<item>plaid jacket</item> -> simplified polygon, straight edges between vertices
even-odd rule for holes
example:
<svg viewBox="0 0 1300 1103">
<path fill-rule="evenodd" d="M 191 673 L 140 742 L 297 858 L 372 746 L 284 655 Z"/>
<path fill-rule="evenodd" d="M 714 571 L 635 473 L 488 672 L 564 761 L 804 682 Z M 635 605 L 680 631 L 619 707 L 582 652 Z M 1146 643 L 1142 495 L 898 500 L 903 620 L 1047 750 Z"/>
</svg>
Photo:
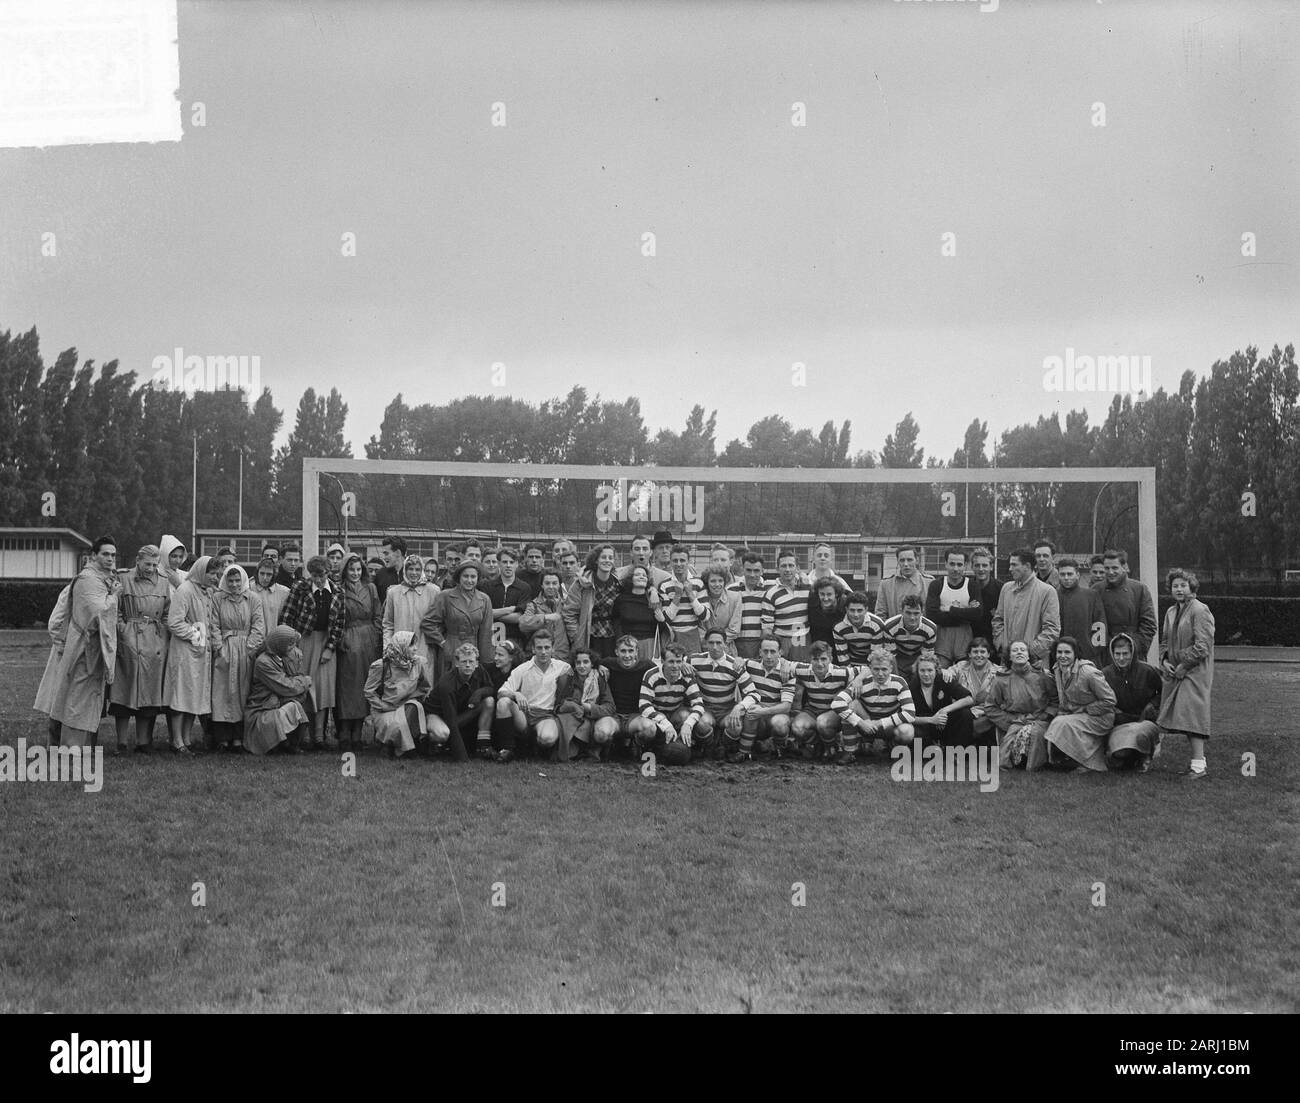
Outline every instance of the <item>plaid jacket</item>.
<svg viewBox="0 0 1300 1103">
<path fill-rule="evenodd" d="M 304 635 L 312 631 L 315 612 L 311 581 L 299 579 L 294 585 L 281 610 L 279 623 L 290 627 Z M 327 646 L 337 649 L 345 627 L 344 600 L 341 589 L 333 587 L 327 633 Z"/>
</svg>

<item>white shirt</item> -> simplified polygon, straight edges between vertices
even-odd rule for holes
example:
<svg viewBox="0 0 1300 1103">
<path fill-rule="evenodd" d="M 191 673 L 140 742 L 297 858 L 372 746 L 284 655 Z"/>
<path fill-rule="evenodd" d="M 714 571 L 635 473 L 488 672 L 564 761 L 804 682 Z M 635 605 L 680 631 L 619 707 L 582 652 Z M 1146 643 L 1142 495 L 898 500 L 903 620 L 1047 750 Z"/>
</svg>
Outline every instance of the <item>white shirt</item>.
<svg viewBox="0 0 1300 1103">
<path fill-rule="evenodd" d="M 516 668 L 508 677 L 503 687 L 518 697 L 527 708 L 536 711 L 553 711 L 555 707 L 557 678 L 572 672 L 570 665 L 562 660 L 553 658 L 545 671 L 538 667 L 535 660 L 530 660 Z"/>
</svg>

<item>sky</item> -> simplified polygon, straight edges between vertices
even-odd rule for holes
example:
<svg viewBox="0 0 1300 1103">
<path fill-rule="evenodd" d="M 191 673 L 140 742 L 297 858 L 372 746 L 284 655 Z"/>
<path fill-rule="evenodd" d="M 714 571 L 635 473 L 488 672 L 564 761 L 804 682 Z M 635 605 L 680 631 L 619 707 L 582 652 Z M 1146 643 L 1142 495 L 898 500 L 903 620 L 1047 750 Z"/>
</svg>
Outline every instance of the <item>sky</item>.
<svg viewBox="0 0 1300 1103">
<path fill-rule="evenodd" d="M 411 405 L 487 393 L 539 402 L 580 384 L 607 400 L 638 396 L 648 429 L 681 428 L 693 404 L 717 411 L 718 448 L 770 413 L 817 431 L 827 419 L 852 421 L 852 450 L 875 449 L 910 410 L 927 453 L 949 459 L 974 416 L 992 432 L 1079 406 L 1101 421 L 1112 395 L 1046 391 L 1044 359 L 1065 354 L 1150 356 L 1152 386 L 1175 390 L 1185 369 L 1202 373 L 1237 349 L 1293 342 L 1300 280 L 1296 257 L 1297 52 L 1300 11 L 1293 3 L 1002 1 L 993 12 L 970 2 L 758 3 L 226 2 L 178 5 L 181 140 L 0 150 L 0 330 L 38 329 L 47 363 L 64 347 L 150 377 L 155 357 L 173 353 L 255 356 L 290 429 L 302 390 L 338 387 L 350 409 L 346 433 L 358 457 L 397 392 Z M 54 232 L 58 255 L 42 256 L 42 234 Z"/>
</svg>

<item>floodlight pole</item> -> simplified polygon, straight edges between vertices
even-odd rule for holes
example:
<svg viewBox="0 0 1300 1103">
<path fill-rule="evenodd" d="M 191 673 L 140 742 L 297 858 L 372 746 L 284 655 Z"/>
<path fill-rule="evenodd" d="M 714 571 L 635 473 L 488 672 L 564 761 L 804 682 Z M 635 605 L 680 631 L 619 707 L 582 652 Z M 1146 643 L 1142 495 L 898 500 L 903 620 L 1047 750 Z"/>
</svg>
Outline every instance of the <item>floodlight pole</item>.
<svg viewBox="0 0 1300 1103">
<path fill-rule="evenodd" d="M 1092 537 L 1091 554 L 1095 555 L 1098 551 L 1096 535 L 1097 531 L 1097 519 L 1100 499 L 1104 492 L 1112 484 L 1107 482 L 1102 485 L 1095 498 L 1092 514 Z"/>
</svg>

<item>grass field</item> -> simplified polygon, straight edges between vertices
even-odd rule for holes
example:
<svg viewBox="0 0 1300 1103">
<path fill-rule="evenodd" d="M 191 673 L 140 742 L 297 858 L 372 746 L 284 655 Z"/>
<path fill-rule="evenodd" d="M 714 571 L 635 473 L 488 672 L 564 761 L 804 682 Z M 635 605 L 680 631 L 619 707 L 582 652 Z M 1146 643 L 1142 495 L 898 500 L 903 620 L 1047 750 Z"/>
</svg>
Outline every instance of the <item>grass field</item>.
<svg viewBox="0 0 1300 1103">
<path fill-rule="evenodd" d="M 1296 1011 L 1298 1004 L 1296 734 L 1300 666 L 1219 665 L 1210 780 L 1180 781 L 1188 750 L 1175 742 L 1151 775 L 1002 774 L 1000 790 L 982 795 L 975 784 L 893 783 L 883 762 L 845 768 L 799 763 L 662 769 L 650 780 L 629 765 L 399 763 L 363 755 L 356 779 L 342 778 L 337 757 L 105 760 L 106 782 L 97 795 L 72 784 L 0 784 L 0 1011 L 413 1011 Z M 43 646 L 0 642 L 0 734 L 6 743 L 43 736 L 45 720 L 29 709 L 46 655 Z M 1257 755 L 1257 777 L 1241 776 L 1242 752 Z M 193 882 L 205 883 L 207 907 L 191 905 Z M 806 885 L 806 907 L 791 906 L 793 883 Z M 505 907 L 490 905 L 495 883 L 504 884 Z M 1105 907 L 1093 906 L 1096 881 L 1105 882 Z"/>
</svg>

